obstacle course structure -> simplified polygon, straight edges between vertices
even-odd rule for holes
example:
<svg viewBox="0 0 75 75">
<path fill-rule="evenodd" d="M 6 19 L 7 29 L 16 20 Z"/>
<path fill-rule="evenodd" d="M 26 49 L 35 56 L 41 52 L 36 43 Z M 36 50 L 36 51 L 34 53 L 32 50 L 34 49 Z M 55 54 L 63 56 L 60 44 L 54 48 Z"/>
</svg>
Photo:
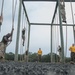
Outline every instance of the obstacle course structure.
<svg viewBox="0 0 75 75">
<path fill-rule="evenodd" d="M 50 48 L 51 52 L 51 62 L 53 62 L 52 53 L 52 40 L 53 36 L 52 38 L 52 32 L 53 26 L 59 26 L 59 31 L 60 29 L 59 33 L 60 31 L 60 41 L 62 52 L 62 62 L 66 61 L 64 59 L 64 45 L 63 32 L 63 26 L 72 26 L 73 28 L 73 32 L 74 30 L 74 23 L 72 24 L 66 24 L 68 23 L 62 24 L 62 18 L 60 17 L 62 17 L 60 9 L 61 8 L 60 5 L 60 0 L 41 0 L 41 1 L 45 1 L 43 2 L 47 1 L 51 2 L 50 1 L 56 2 L 56 4 L 54 14 L 52 20 L 53 21 L 49 24 L 50 23 L 30 23 L 28 15 L 26 11 L 25 5 L 25 1 L 38 1 L 40 0 L 20 0 L 19 5 L 19 11 L 18 20 L 18 24 L 17 37 L 16 44 L 16 48 L 15 52 L 16 50 L 15 55 L 15 61 L 19 60 L 18 59 L 18 50 L 19 36 L 20 24 L 21 10 L 21 6 L 23 5 L 24 12 L 28 23 L 28 36 L 27 47 L 28 53 L 29 51 L 29 43 L 30 35 L 30 31 L 31 25 L 50 25 L 51 27 L 51 50 Z M 59 18 L 59 23 L 58 24 L 54 23 L 55 18 L 57 11 L 58 9 L 59 16 L 58 14 Z M 61 1 L 68 2 L 75 2 L 74 0 L 63 0 Z M 74 44 L 75 42 L 75 31 L 74 33 Z M 72 12 L 73 12 L 73 11 L 72 10 Z M 73 16 L 72 15 L 72 17 L 73 17 Z M 27 61 L 28 61 L 28 60 L 27 59 Z"/>
</svg>

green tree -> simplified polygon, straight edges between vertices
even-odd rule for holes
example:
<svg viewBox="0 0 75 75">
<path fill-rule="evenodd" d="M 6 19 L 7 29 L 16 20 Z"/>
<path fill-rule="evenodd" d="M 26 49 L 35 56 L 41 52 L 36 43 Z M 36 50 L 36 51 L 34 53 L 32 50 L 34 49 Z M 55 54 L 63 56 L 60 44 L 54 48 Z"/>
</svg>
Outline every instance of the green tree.
<svg viewBox="0 0 75 75">
<path fill-rule="evenodd" d="M 10 52 L 5 54 L 5 59 L 8 60 L 14 60 L 14 53 Z"/>
<path fill-rule="evenodd" d="M 32 62 L 34 62 L 38 60 L 37 53 L 30 53 L 29 57 L 29 61 Z"/>
</svg>

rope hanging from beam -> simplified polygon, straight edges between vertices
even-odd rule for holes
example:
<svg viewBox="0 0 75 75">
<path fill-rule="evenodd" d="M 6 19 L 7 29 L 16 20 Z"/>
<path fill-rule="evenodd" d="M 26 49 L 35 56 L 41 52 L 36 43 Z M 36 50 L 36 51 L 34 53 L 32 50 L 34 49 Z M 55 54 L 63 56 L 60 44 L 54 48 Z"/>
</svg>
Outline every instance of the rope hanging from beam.
<svg viewBox="0 0 75 75">
<path fill-rule="evenodd" d="M 23 53 L 24 46 L 26 51 L 26 39 L 25 41 L 26 37 L 26 26 L 25 28 L 26 22 L 26 18 L 24 21 L 24 15 L 25 17 L 24 13 L 24 9 L 22 15 L 22 21 L 21 19 L 22 24 L 21 35 L 21 41 L 20 45 L 21 43 L 20 47 L 21 45 L 20 50 L 20 59 L 21 61 L 24 60 L 24 51 Z"/>
<path fill-rule="evenodd" d="M 66 29 L 65 30 L 66 30 L 66 34 L 65 34 L 66 36 L 65 36 L 66 39 L 65 39 L 66 41 L 65 41 L 65 54 L 64 55 L 65 56 L 65 60 L 67 56 L 67 45 L 68 43 L 67 42 L 68 42 L 68 29 L 67 29 L 67 25 L 66 25 Z M 66 23 L 67 24 L 67 23 Z M 66 60 L 65 61 L 66 61 Z"/>
<path fill-rule="evenodd" d="M 24 20 L 24 11 L 23 9 L 22 21 L 22 44 L 24 47 L 25 37 L 25 25 L 23 24 Z"/>
<path fill-rule="evenodd" d="M 1 27 L 3 20 L 3 12 L 4 4 L 4 0 L 2 0 L 2 5 L 1 10 L 0 21 L 0 30 L 1 32 Z"/>
<path fill-rule="evenodd" d="M 46 2 L 44 1 L 48 2 L 46 1 L 50 2 L 53 1 L 51 2 L 56 2 L 58 0 L 22 0 L 25 1 L 37 1 L 35 2 L 40 1 L 40 2 L 42 1 Z M 65 0 L 65 2 L 70 2 L 70 0 Z M 72 2 L 75 2 L 75 0 L 72 0 Z"/>
<path fill-rule="evenodd" d="M 74 15 L 73 11 L 72 0 L 70 0 L 70 5 L 71 9 L 72 19 L 74 25 Z"/>
<path fill-rule="evenodd" d="M 14 0 L 12 0 L 12 28 L 14 28 L 14 22 L 16 10 L 17 0 L 15 1 L 15 5 L 14 2 Z"/>
<path fill-rule="evenodd" d="M 21 31 L 21 35 L 20 48 L 20 61 L 23 61 L 23 45 L 24 47 L 23 42 L 23 38 L 25 38 L 21 36 L 23 36 L 22 32 L 23 28 L 24 16 L 24 10 L 21 17 L 21 26 L 22 24 Z"/>
<path fill-rule="evenodd" d="M 15 5 L 14 2 L 14 0 L 12 0 L 12 28 L 11 33 L 12 37 L 11 35 L 11 40 L 12 40 L 14 27 L 14 22 L 16 10 L 17 0 L 15 1 Z M 9 45 L 12 41 L 8 44 Z"/>
<path fill-rule="evenodd" d="M 57 51 L 56 49 L 57 58 L 57 62 L 59 62 L 58 53 L 57 55 L 58 50 L 58 46 L 60 46 L 60 45 L 59 41 L 60 43 L 59 35 L 59 26 L 56 27 L 57 31 L 56 30 L 57 34 L 57 38 L 56 36 L 57 40 L 56 43 Z M 57 25 L 58 23 L 58 10 L 57 13 L 57 17 L 56 15 L 57 19 Z"/>
</svg>

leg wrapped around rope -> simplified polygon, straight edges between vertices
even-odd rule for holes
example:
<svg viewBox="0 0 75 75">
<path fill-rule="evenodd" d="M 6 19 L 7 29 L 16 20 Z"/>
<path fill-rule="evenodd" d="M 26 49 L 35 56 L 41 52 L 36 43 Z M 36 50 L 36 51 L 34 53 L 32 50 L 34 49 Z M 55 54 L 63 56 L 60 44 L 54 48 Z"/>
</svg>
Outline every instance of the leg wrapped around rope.
<svg viewBox="0 0 75 75">
<path fill-rule="evenodd" d="M 65 10 L 66 9 L 61 9 L 62 21 L 66 23 L 66 18 L 65 13 L 66 15 Z"/>
<path fill-rule="evenodd" d="M 66 15 L 65 8 L 65 4 L 63 0 L 61 0 L 60 3 L 60 10 L 62 18 L 62 22 L 65 22 L 66 24 Z"/>
<path fill-rule="evenodd" d="M 2 25 L 3 18 L 4 17 L 0 16 L 0 25 Z"/>
<path fill-rule="evenodd" d="M 24 46 L 25 39 L 25 35 L 22 35 L 23 43 L 22 45 Z"/>
<path fill-rule="evenodd" d="M 59 58 L 60 56 L 59 61 L 60 63 L 62 61 L 61 57 L 62 58 L 61 56 L 62 52 L 59 52 Z"/>
<path fill-rule="evenodd" d="M 0 22 L 0 27 L 2 24 L 2 22 Z"/>
<path fill-rule="evenodd" d="M 6 45 L 4 43 L 0 43 L 0 60 L 5 59 L 5 53 Z"/>
</svg>

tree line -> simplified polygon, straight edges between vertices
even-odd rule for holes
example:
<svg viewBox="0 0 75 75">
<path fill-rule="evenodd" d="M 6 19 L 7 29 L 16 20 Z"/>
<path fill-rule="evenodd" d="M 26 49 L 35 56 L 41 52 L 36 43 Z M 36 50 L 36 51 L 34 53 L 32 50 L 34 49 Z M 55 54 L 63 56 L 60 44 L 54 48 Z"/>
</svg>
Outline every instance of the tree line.
<svg viewBox="0 0 75 75">
<path fill-rule="evenodd" d="M 29 62 L 37 62 L 38 60 L 38 54 L 36 53 L 29 52 Z M 49 54 L 42 55 L 41 63 L 42 62 L 51 62 L 51 53 L 47 53 Z M 5 58 L 6 60 L 10 60 L 14 61 L 15 54 L 11 52 L 5 54 Z M 53 58 L 53 62 L 59 62 L 60 58 L 59 59 L 59 55 L 58 55 L 54 53 L 52 54 L 53 56 L 52 60 Z M 18 54 L 18 59 L 19 61 L 23 58 L 22 57 L 24 58 L 25 54 Z M 65 57 L 65 62 L 70 62 L 70 57 Z"/>
</svg>

